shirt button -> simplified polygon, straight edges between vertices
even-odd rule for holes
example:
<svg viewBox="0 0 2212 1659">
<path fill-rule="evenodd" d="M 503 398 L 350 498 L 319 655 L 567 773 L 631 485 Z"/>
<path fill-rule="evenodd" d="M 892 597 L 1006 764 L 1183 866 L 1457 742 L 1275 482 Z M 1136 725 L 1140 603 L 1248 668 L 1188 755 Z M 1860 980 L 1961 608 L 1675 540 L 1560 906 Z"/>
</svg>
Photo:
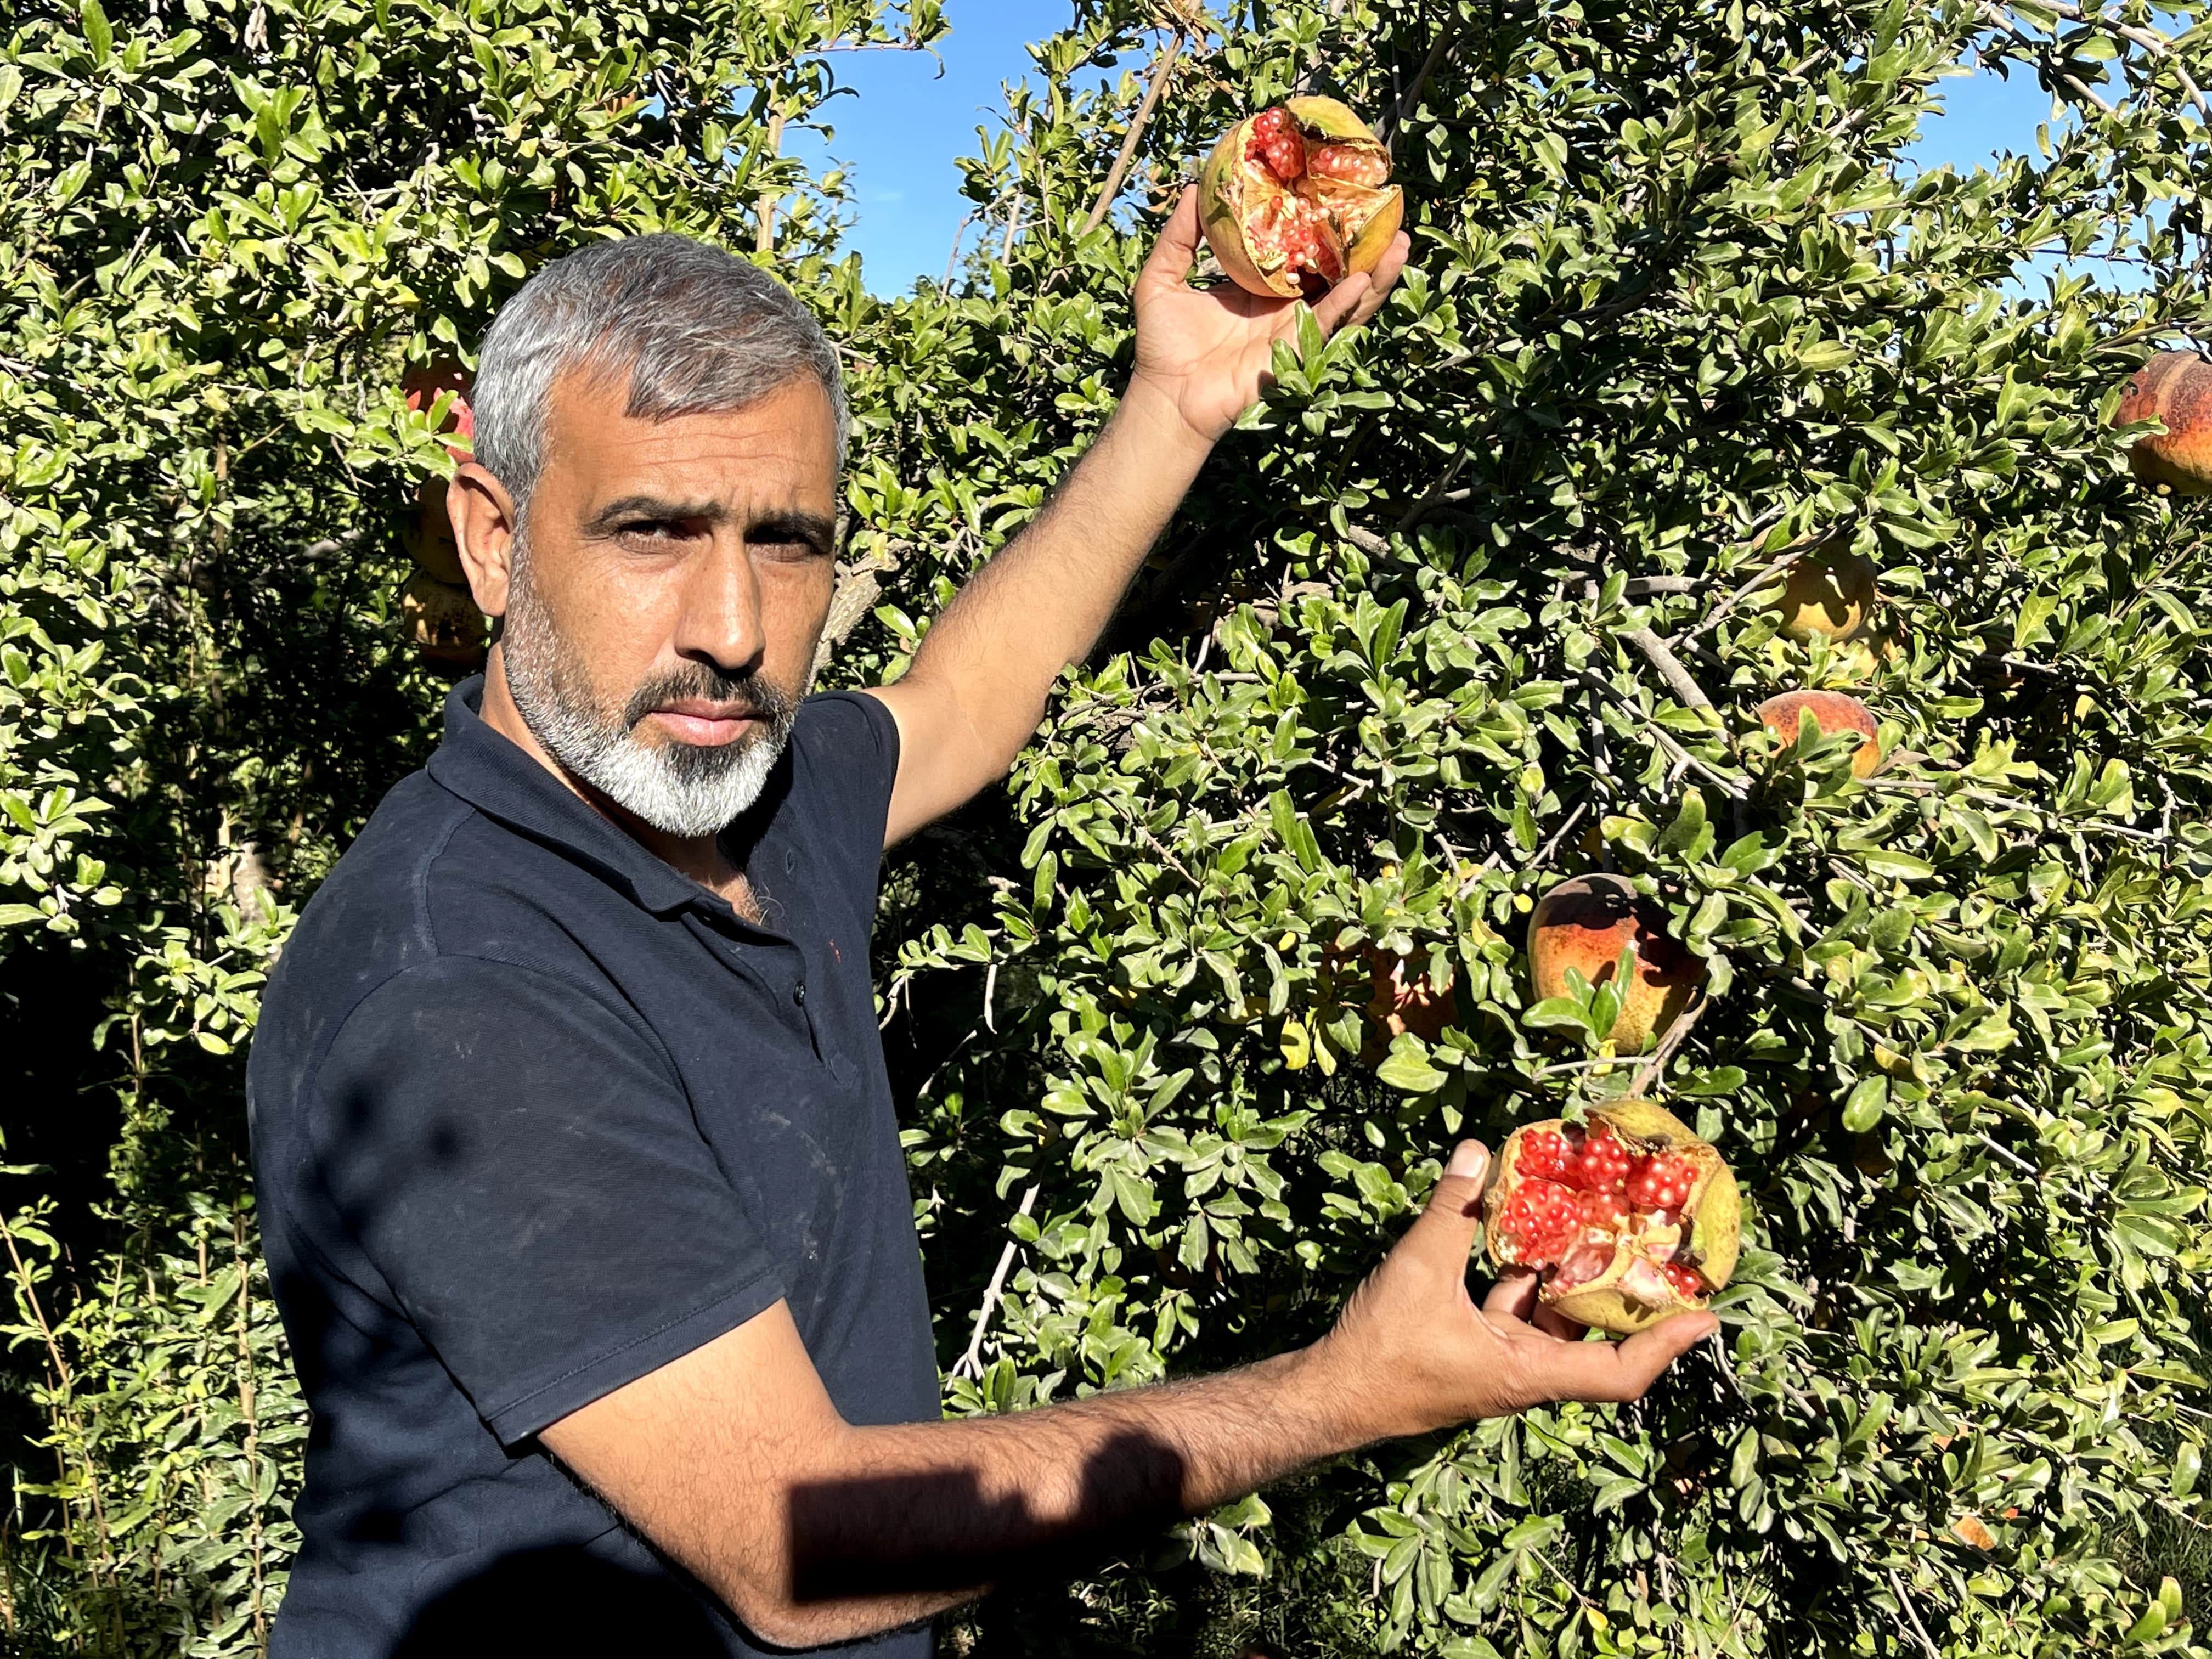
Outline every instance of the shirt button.
<svg viewBox="0 0 2212 1659">
<path fill-rule="evenodd" d="M 795 984 L 793 992 L 793 999 L 795 1005 L 802 1006 L 805 1004 L 806 988 L 805 981 L 801 980 Z"/>
</svg>

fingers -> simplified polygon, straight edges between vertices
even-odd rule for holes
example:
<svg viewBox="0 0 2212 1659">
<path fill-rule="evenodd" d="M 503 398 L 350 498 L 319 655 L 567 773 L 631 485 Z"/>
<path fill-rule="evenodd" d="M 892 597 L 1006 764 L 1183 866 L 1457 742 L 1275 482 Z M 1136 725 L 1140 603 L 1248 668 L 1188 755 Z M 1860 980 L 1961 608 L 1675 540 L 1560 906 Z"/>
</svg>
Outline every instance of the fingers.
<svg viewBox="0 0 2212 1659">
<path fill-rule="evenodd" d="M 1328 333 L 1342 327 L 1362 325 L 1380 311 L 1407 261 L 1410 249 L 1410 238 L 1402 231 L 1395 236 L 1371 272 L 1358 274 L 1342 280 L 1313 307 L 1316 319 Z"/>
<path fill-rule="evenodd" d="M 1198 256 L 1200 237 L 1197 190 L 1194 185 L 1185 188 L 1164 225 L 1144 268 L 1140 281 L 1170 281 L 1180 287 Z"/>
<path fill-rule="evenodd" d="M 1358 308 L 1372 290 L 1372 279 L 1368 274 L 1359 273 L 1347 277 L 1340 282 L 1312 307 L 1314 315 L 1324 333 L 1332 333 L 1354 321 Z"/>
<path fill-rule="evenodd" d="M 1407 262 L 1410 251 L 1410 237 L 1401 230 L 1395 237 L 1370 275 L 1370 288 L 1362 298 L 1352 319 L 1354 325 L 1364 324 L 1378 313 Z"/>
<path fill-rule="evenodd" d="M 1537 1304 L 1539 1275 L 1532 1269 L 1518 1267 L 1504 1267 L 1483 1302 L 1484 1315 L 1498 1320 L 1528 1321 Z"/>
<path fill-rule="evenodd" d="M 1455 1149 L 1443 1176 L 1438 1181 L 1422 1214 L 1400 1246 L 1431 1260 L 1457 1280 L 1463 1279 L 1466 1263 L 1481 1225 L 1481 1199 L 1489 1163 L 1489 1152 L 1479 1141 L 1461 1141 Z"/>
<path fill-rule="evenodd" d="M 1718 1321 L 1709 1313 L 1677 1314 L 1620 1343 L 1562 1343 L 1533 1367 L 1547 1399 L 1626 1402 L 1639 1398 L 1681 1354 L 1718 1328 Z"/>
<path fill-rule="evenodd" d="M 1530 1322 L 1535 1328 L 1549 1335 L 1568 1341 L 1581 1341 L 1587 1333 L 1588 1327 L 1561 1314 L 1555 1309 L 1539 1302 Z"/>
</svg>

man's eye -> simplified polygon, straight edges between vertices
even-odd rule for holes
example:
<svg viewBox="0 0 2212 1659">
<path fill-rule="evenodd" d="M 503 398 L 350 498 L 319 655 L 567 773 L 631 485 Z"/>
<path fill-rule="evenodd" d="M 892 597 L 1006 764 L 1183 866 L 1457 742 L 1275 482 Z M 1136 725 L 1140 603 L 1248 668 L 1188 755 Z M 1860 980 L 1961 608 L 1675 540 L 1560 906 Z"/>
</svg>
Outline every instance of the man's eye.
<svg viewBox="0 0 2212 1659">
<path fill-rule="evenodd" d="M 624 525 L 617 533 L 629 539 L 671 539 L 680 534 L 680 527 L 668 520 L 644 520 Z"/>
</svg>

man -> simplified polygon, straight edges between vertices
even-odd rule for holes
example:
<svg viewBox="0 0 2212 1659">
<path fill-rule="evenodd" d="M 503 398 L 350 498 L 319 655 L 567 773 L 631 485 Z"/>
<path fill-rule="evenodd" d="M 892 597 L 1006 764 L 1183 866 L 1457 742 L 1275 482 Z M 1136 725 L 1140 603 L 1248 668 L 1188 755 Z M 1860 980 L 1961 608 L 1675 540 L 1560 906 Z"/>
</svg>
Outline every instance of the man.
<svg viewBox="0 0 2212 1659">
<path fill-rule="evenodd" d="M 474 596 L 503 626 L 483 678 L 456 689 L 429 768 L 398 786 L 308 908 L 271 985 L 249 1076 L 266 1247 L 314 1420 L 298 1519 L 304 1540 L 271 1646 L 278 1659 L 497 1652 L 730 1655 L 871 1638 L 871 1652 L 927 1655 L 928 1618 L 1058 1549 L 1207 1509 L 1331 1454 L 1556 1398 L 1631 1400 L 1713 1322 L 1686 1316 L 1615 1347 L 1533 1310 L 1532 1282 L 1511 1275 L 1477 1310 L 1465 1285 L 1486 1154 L 1462 1143 L 1428 1207 L 1317 1345 L 1232 1373 L 988 1419 L 943 1422 L 909 1196 L 871 1002 L 868 941 L 881 850 L 1001 777 L 1034 728 L 1057 672 L 1087 650 L 1215 441 L 1257 394 L 1288 307 L 1188 284 L 1198 218 L 1186 194 L 1138 284 L 1135 371 L 1118 410 L 1046 510 L 945 609 L 899 683 L 871 693 L 803 696 L 828 601 L 845 414 L 835 353 L 794 299 L 752 266 L 674 236 L 599 244 L 544 269 L 504 308 L 485 342 L 474 398 L 477 449 L 448 496 Z M 1316 307 L 1328 329 L 1372 317 L 1406 255 L 1402 238 L 1375 275 L 1346 282 Z"/>
</svg>

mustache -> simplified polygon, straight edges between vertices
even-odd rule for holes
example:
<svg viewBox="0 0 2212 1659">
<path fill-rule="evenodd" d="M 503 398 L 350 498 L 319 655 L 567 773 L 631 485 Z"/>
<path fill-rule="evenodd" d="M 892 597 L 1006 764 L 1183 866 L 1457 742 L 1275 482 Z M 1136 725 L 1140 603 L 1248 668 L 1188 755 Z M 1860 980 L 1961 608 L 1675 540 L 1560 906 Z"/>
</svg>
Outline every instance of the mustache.
<svg viewBox="0 0 2212 1659">
<path fill-rule="evenodd" d="M 729 675 L 709 664 L 692 662 L 676 671 L 646 682 L 629 698 L 622 714 L 624 729 L 634 729 L 647 715 L 665 702 L 696 699 L 732 706 L 741 717 L 763 720 L 775 731 L 787 728 L 795 715 L 795 699 L 787 691 L 753 672 L 742 676 Z"/>
</svg>

